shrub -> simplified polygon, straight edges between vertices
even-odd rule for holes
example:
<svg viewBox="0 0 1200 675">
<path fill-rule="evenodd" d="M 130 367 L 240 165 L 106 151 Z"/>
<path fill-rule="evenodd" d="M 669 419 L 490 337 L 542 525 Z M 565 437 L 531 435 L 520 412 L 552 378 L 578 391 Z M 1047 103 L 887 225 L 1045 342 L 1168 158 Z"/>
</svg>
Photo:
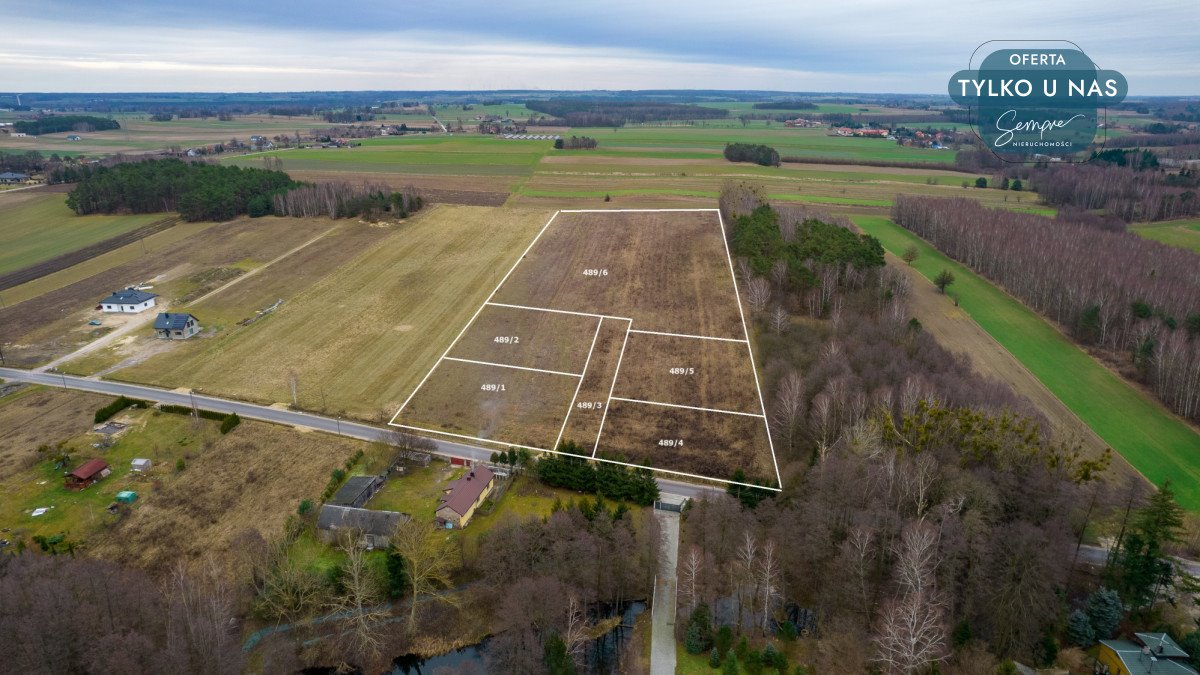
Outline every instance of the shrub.
<svg viewBox="0 0 1200 675">
<path fill-rule="evenodd" d="M 727 625 L 723 625 L 717 630 L 715 641 L 715 645 L 721 654 L 725 654 L 729 652 L 733 645 L 734 638 L 731 627 Z"/>
<path fill-rule="evenodd" d="M 724 152 L 725 159 L 732 162 L 751 162 L 764 166 L 780 166 L 780 156 L 775 149 L 765 145 L 759 144 L 733 143 L 726 145 Z"/>
<path fill-rule="evenodd" d="M 297 510 L 298 515 L 302 516 L 306 515 L 312 511 L 314 505 L 312 501 L 308 499 L 303 499 L 300 503 Z"/>
<path fill-rule="evenodd" d="M 96 411 L 94 417 L 94 422 L 98 424 L 106 421 L 111 418 L 124 409 L 131 407 L 146 407 L 148 402 L 140 400 L 128 398 L 122 395 L 112 402 Z"/>
<path fill-rule="evenodd" d="M 221 423 L 219 430 L 221 434 L 226 434 L 239 424 L 240 424 L 240 418 L 236 413 L 228 414 Z"/>
<path fill-rule="evenodd" d="M 975 182 L 975 188 L 988 188 L 988 182 L 985 177 L 978 177 Z"/>
<path fill-rule="evenodd" d="M 739 671 L 738 661 L 734 653 L 728 653 L 722 666 L 722 675 L 738 675 Z"/>
<path fill-rule="evenodd" d="M 690 654 L 699 654 L 704 652 L 709 642 L 702 628 L 695 624 L 691 624 L 687 629 L 684 642 L 685 650 Z"/>
<path fill-rule="evenodd" d="M 1096 634 L 1086 613 L 1080 610 L 1075 610 L 1069 616 L 1067 628 L 1067 636 L 1071 643 L 1086 648 L 1091 646 L 1095 641 Z"/>
<path fill-rule="evenodd" d="M 182 458 L 178 458 L 175 464 L 175 468 L 177 472 L 183 472 L 186 468 L 186 463 L 185 459 L 181 457 Z"/>
</svg>

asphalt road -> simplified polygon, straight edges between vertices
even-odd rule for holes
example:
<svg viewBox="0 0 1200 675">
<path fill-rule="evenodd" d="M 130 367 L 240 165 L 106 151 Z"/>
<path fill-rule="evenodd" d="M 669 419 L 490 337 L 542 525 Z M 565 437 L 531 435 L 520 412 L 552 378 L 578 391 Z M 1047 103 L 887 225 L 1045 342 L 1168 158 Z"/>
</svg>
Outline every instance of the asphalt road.
<svg viewBox="0 0 1200 675">
<path fill-rule="evenodd" d="M 163 403 L 190 406 L 223 413 L 236 413 L 241 417 L 291 426 L 304 427 L 328 433 L 370 441 L 384 440 L 392 429 L 303 412 L 276 408 L 209 396 L 147 386 L 72 376 L 59 373 L 44 373 L 12 368 L 0 368 L 0 378 L 7 380 L 150 400 Z M 431 452 L 440 456 L 470 459 L 474 461 L 488 461 L 495 450 L 436 438 L 427 438 L 436 446 Z M 706 494 L 724 492 L 718 487 L 658 478 L 660 489 L 664 494 L 696 498 Z"/>
<path fill-rule="evenodd" d="M 677 577 L 676 572 L 680 533 L 680 514 L 668 511 L 655 510 L 654 515 L 660 525 L 660 545 L 659 568 L 655 581 L 652 609 L 651 660 L 650 675 L 673 675 L 676 671 L 677 662 L 676 655 L 675 627 L 677 608 Z"/>
</svg>

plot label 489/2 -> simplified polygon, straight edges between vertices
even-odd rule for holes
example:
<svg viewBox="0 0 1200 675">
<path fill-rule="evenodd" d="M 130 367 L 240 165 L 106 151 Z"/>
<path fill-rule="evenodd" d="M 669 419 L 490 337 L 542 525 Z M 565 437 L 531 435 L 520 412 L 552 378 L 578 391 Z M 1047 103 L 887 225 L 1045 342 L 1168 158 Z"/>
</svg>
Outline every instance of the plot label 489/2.
<svg viewBox="0 0 1200 675">
<path fill-rule="evenodd" d="M 495 336 L 492 342 L 499 344 L 519 344 L 520 337 L 514 335 L 510 336 L 505 336 Z"/>
</svg>

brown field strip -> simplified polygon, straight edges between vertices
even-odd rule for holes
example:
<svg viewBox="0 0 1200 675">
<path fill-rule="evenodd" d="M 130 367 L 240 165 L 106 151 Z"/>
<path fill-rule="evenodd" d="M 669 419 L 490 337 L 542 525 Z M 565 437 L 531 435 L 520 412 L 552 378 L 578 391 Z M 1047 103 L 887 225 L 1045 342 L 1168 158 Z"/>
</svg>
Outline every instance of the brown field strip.
<svg viewBox="0 0 1200 675">
<path fill-rule="evenodd" d="M 778 477 L 719 216 L 714 209 L 698 210 L 562 211 L 551 219 L 391 420 L 398 426 L 488 443 L 556 451 L 559 439 L 573 441 L 591 458 L 660 469 L 677 474 L 728 481 L 739 468 L 754 479 L 777 485 Z"/>
<path fill-rule="evenodd" d="M 634 332 L 630 336 L 614 393 L 618 397 L 756 414 L 761 414 L 760 405 L 746 345 L 742 342 L 706 340 Z"/>
<path fill-rule="evenodd" d="M 574 442 L 590 454 L 595 452 L 597 439 L 618 362 L 630 322 L 621 319 L 605 318 L 596 339 L 589 364 L 563 429 L 562 440 Z"/>
<path fill-rule="evenodd" d="M 437 376 L 429 378 L 407 405 L 395 423 L 487 440 L 493 438 L 538 448 L 548 448 L 553 446 L 571 398 L 578 384 L 578 378 L 499 366 L 460 362 L 446 359 L 437 366 Z"/>
<path fill-rule="evenodd" d="M 494 302 L 632 318 L 636 328 L 741 339 L 743 331 L 719 227 L 713 211 L 581 213 L 563 211 L 496 294 Z"/>
<path fill-rule="evenodd" d="M 766 479 L 769 484 L 775 484 L 776 474 L 763 420 L 760 416 L 733 415 L 623 401 L 614 399 L 609 406 L 598 457 L 709 478 L 729 479 L 739 467 L 750 478 Z"/>
<path fill-rule="evenodd" d="M 595 317 L 537 311 L 488 305 L 483 308 L 478 316 L 449 353 L 449 357 L 576 373 L 583 371 L 592 334 L 596 329 L 599 319 Z"/>
</svg>

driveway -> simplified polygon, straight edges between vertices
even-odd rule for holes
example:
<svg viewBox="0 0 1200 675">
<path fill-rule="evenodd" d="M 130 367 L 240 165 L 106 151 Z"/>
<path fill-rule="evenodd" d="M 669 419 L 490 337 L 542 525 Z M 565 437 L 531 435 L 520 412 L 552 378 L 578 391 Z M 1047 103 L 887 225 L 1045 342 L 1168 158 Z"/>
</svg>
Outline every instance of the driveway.
<svg viewBox="0 0 1200 675">
<path fill-rule="evenodd" d="M 675 635 L 677 580 L 676 572 L 679 542 L 679 531 L 680 517 L 678 513 L 655 509 L 654 515 L 660 526 L 660 544 L 659 569 L 656 577 L 652 609 L 651 662 L 650 675 L 674 675 L 676 668 L 676 652 Z"/>
</svg>

